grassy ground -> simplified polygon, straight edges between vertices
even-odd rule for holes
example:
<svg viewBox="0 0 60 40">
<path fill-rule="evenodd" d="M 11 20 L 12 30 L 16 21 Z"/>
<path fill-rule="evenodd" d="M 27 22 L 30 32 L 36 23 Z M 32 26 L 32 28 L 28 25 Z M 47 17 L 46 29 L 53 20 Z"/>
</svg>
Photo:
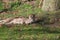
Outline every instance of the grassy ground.
<svg viewBox="0 0 60 40">
<path fill-rule="evenodd" d="M 4 25 L 2 26 L 4 27 L 0 27 L 0 40 L 60 40 L 60 26 L 59 28 L 49 27 L 44 27 L 40 25 L 36 24 L 38 25 L 34 24 L 32 25 L 13 25 L 9 27 L 10 26 Z"/>
<path fill-rule="evenodd" d="M 60 40 L 60 27 L 55 27 L 49 26 L 38 24 L 32 24 L 30 25 L 12 25 L 10 26 L 4 25 L 3 24 L 1 28 L 0 26 L 0 40 Z M 23 16 L 27 17 L 28 15 L 33 13 L 34 14 L 39 15 L 41 17 L 48 17 L 46 14 L 48 13 L 44 12 L 41 12 L 43 11 L 39 8 L 38 7 L 38 2 L 40 1 L 36 1 L 36 4 L 34 8 L 32 8 L 34 7 L 25 3 L 22 5 L 16 5 L 19 3 L 11 3 L 15 6 L 10 9 L 8 10 L 10 11 L 5 14 L 0 14 L 0 19 L 11 17 L 19 16 Z M 14 10 L 18 10 L 20 11 L 15 14 L 11 13 L 12 11 L 16 11 Z M 2 4 L 1 2 L 0 9 L 1 10 L 3 10 L 4 9 L 2 5 Z M 54 17 L 52 15 L 54 15 L 50 13 L 51 14 L 49 17 L 50 18 Z"/>
</svg>

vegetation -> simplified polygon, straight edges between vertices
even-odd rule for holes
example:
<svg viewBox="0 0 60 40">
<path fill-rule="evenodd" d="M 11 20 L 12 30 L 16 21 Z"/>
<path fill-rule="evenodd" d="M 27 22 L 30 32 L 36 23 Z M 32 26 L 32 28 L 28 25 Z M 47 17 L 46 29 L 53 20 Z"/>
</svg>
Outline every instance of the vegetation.
<svg viewBox="0 0 60 40">
<path fill-rule="evenodd" d="M 0 28 L 0 40 L 60 40 L 60 21 L 56 21 L 59 20 L 60 16 L 60 10 L 58 11 L 50 12 L 46 13 L 48 12 L 44 12 L 37 6 L 39 6 L 38 3 L 39 5 L 39 0 L 36 0 L 36 4 L 32 5 L 28 4 L 23 2 L 24 3 L 20 2 L 12 3 L 9 4 L 11 7 L 7 9 L 9 11 L 5 12 L 4 10 L 5 13 L 2 12 L 0 15 L 0 19 L 8 18 L 11 17 L 22 16 L 26 17 L 30 14 L 35 14 L 41 18 L 44 19 L 40 22 L 35 24 L 25 25 L 26 24 L 22 25 L 2 25 Z M 0 2 L 0 11 L 2 11 L 4 9 L 3 6 L 2 2 Z M 56 19 L 56 20 L 55 21 L 55 19 Z"/>
<path fill-rule="evenodd" d="M 43 26 L 36 24 L 38 25 L 12 25 L 11 27 L 4 25 L 4 26 L 0 28 L 0 40 L 59 40 L 60 38 L 60 33 L 59 35 L 60 31 L 60 26 L 59 28 L 49 27 L 41 27 Z"/>
<path fill-rule="evenodd" d="M 1 1 L 0 4 L 0 11 L 3 10 L 3 6 Z"/>
</svg>

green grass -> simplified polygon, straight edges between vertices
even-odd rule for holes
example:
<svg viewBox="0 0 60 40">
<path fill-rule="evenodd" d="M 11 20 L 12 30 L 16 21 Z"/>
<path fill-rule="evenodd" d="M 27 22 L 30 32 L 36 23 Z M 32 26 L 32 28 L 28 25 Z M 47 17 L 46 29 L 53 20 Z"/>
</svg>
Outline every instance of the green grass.
<svg viewBox="0 0 60 40">
<path fill-rule="evenodd" d="M 53 28 L 49 27 L 51 28 L 47 27 L 44 27 L 40 25 L 13 25 L 10 27 L 9 27 L 5 25 L 4 24 L 1 28 L 0 26 L 0 40 L 47 40 L 45 39 L 50 40 L 59 40 L 60 38 L 59 39 L 60 35 L 59 33 L 60 33 L 59 29 L 60 31 L 60 28 Z"/>
<path fill-rule="evenodd" d="M 38 7 L 38 1 L 36 1 L 35 7 L 32 6 L 28 4 L 24 3 L 20 5 L 18 5 L 19 3 L 18 2 L 14 3 L 10 3 L 9 5 L 13 6 L 7 10 L 11 11 L 10 12 L 17 10 L 20 11 L 16 13 L 18 14 L 14 15 L 13 13 L 9 13 L 0 15 L 0 17 L 3 17 L 4 15 L 5 18 L 18 16 L 28 16 L 30 14 L 40 14 L 41 16 L 41 11 L 43 11 L 39 8 Z M 0 10 L 2 10 L 3 8 L 2 9 L 2 4 L 1 2 L 0 7 L 1 9 Z"/>
<path fill-rule="evenodd" d="M 33 24 L 29 25 L 14 25 L 10 26 L 10 27 L 6 25 L 2 25 L 2 27 L 0 27 L 0 40 L 60 40 L 60 27 L 55 27 L 47 26 L 43 25 L 43 26 L 40 24 Z M 0 18 L 2 19 L 3 18 L 14 17 L 18 16 L 22 16 L 26 17 L 30 14 L 35 14 L 41 17 L 46 17 L 50 18 L 54 17 L 55 14 L 54 13 L 50 13 L 50 15 L 49 16 L 45 15 L 47 14 L 47 12 L 43 12 L 39 7 L 38 9 L 38 5 L 39 1 L 37 0 L 36 3 L 37 3 L 33 9 L 33 6 L 29 5 L 25 3 L 22 5 L 18 5 L 18 3 L 14 3 L 10 4 L 14 6 L 10 9 L 9 8 L 10 11 L 10 13 L 4 14 L 0 14 Z M 12 11 L 16 11 L 14 10 L 19 10 L 19 13 L 18 11 L 16 15 L 15 15 L 12 13 L 11 12 Z M 2 3 L 0 5 L 0 10 L 3 10 Z M 59 10 L 59 12 L 60 12 L 60 11 Z"/>
<path fill-rule="evenodd" d="M 0 2 L 0 11 L 3 10 L 3 4 L 4 3 Z"/>
</svg>

